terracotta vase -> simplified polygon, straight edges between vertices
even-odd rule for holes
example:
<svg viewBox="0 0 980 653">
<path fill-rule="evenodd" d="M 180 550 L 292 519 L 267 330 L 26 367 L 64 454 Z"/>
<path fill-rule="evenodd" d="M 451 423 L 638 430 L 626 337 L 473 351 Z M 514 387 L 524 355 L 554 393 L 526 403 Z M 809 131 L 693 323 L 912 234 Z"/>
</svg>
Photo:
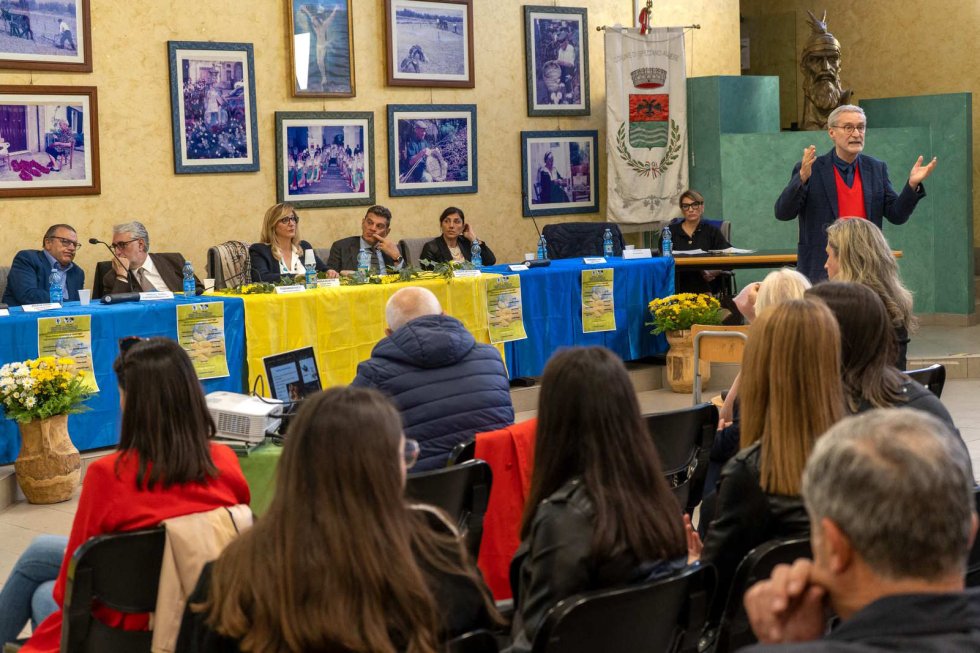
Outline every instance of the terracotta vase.
<svg viewBox="0 0 980 653">
<path fill-rule="evenodd" d="M 18 483 L 28 501 L 33 504 L 48 504 L 62 502 L 70 499 L 79 482 L 81 465 L 79 452 L 70 440 L 67 427 L 67 415 L 57 415 L 49 418 L 20 424 L 21 448 L 15 463 L 15 470 Z"/>
<path fill-rule="evenodd" d="M 692 393 L 694 381 L 693 339 L 690 329 L 675 331 L 667 331 L 666 335 L 669 345 L 669 350 L 666 356 L 668 382 L 673 392 L 678 393 Z M 710 362 L 701 362 L 702 388 L 710 378 Z"/>
</svg>

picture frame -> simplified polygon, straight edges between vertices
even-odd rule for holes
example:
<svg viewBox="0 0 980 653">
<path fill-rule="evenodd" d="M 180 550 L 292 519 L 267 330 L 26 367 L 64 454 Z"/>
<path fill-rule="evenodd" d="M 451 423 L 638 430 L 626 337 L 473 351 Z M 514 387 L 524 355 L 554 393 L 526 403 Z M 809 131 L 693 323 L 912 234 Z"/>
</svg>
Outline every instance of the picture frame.
<svg viewBox="0 0 980 653">
<path fill-rule="evenodd" d="M 370 112 L 275 112 L 276 140 L 277 202 L 288 202 L 299 208 L 374 205 L 376 195 L 374 157 L 374 114 Z"/>
<path fill-rule="evenodd" d="M 391 86 L 409 86 L 474 88 L 473 0 L 385 0 L 385 24 L 387 84 Z"/>
<path fill-rule="evenodd" d="M 285 0 L 286 5 L 291 67 L 288 74 L 293 97 L 352 97 L 356 96 L 353 39 L 352 0 Z"/>
<path fill-rule="evenodd" d="M 598 146 L 598 130 L 577 130 L 573 131 L 521 131 L 523 217 L 581 213 L 594 213 L 599 211 Z"/>
<path fill-rule="evenodd" d="M 22 86 L 0 85 L 0 198 L 56 196 L 96 195 L 101 193 L 99 148 L 97 88 L 89 86 Z"/>
<path fill-rule="evenodd" d="M 53 13 L 47 5 L 43 11 L 31 5 L 27 0 L 8 0 L 0 4 L 0 59 L 0 69 L 17 69 L 43 71 L 93 72 L 91 41 L 90 0 L 68 0 L 57 4 L 65 6 Z"/>
<path fill-rule="evenodd" d="M 389 195 L 393 197 L 403 196 L 466 193 L 476 193 L 478 189 L 477 176 L 477 138 L 476 105 L 388 105 Z"/>
<path fill-rule="evenodd" d="M 260 169 L 259 158 L 253 46 L 249 43 L 168 41 L 175 174 L 254 172 Z"/>
<path fill-rule="evenodd" d="M 527 109 L 529 116 L 574 116 L 591 115 L 588 44 L 587 9 L 550 6 L 524 6 Z"/>
</svg>

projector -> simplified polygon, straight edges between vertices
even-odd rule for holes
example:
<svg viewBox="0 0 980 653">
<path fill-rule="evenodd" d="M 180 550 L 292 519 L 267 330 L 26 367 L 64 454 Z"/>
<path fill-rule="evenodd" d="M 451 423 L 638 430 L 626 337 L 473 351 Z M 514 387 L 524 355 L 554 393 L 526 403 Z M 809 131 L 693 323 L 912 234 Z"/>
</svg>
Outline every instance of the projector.
<svg viewBox="0 0 980 653">
<path fill-rule="evenodd" d="M 217 426 L 217 437 L 239 440 L 253 444 L 257 444 L 263 441 L 268 432 L 275 430 L 281 422 L 282 402 L 277 400 L 263 399 L 248 395 L 224 391 L 215 391 L 206 395 L 206 401 L 209 411 Z"/>
</svg>

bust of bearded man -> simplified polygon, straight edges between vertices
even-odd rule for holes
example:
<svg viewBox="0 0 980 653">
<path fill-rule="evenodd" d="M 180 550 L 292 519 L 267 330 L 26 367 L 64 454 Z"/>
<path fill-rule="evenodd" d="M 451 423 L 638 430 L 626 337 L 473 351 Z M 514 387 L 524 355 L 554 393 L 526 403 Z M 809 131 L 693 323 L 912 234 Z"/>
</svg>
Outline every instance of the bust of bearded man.
<svg viewBox="0 0 980 653">
<path fill-rule="evenodd" d="M 841 59 L 840 54 L 840 45 L 836 38 L 827 31 L 826 10 L 819 20 L 808 10 L 811 33 L 802 51 L 800 67 L 804 75 L 804 105 L 802 123 L 802 130 L 827 130 L 827 118 L 831 111 L 841 105 L 850 103 L 851 91 L 842 89 L 839 75 Z"/>
</svg>

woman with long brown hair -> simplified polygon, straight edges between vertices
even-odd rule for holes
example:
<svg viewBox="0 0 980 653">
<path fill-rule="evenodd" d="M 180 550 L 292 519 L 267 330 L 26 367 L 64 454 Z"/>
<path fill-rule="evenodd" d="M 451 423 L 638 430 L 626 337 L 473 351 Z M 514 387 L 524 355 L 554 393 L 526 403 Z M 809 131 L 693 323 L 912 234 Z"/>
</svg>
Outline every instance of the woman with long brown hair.
<svg viewBox="0 0 980 653">
<path fill-rule="evenodd" d="M 178 642 L 178 651 L 247 651 L 259 653 L 286 651 L 330 651 L 435 653 L 444 639 L 491 624 L 493 607 L 481 579 L 469 561 L 457 534 L 435 511 L 407 506 L 403 493 L 406 468 L 418 453 L 417 446 L 407 449 L 398 412 L 379 392 L 339 386 L 308 398 L 291 424 L 278 469 L 276 492 L 267 513 L 205 569 L 194 595 L 190 598 Z"/>
<path fill-rule="evenodd" d="M 265 214 L 259 241 L 249 246 L 249 252 L 252 282 L 279 283 L 284 276 L 290 277 L 305 274 L 305 252 L 313 249 L 312 245 L 299 237 L 299 217 L 291 203 L 279 203 L 269 208 Z M 327 267 L 314 252 L 315 269 L 319 272 L 325 272 Z"/>
</svg>

